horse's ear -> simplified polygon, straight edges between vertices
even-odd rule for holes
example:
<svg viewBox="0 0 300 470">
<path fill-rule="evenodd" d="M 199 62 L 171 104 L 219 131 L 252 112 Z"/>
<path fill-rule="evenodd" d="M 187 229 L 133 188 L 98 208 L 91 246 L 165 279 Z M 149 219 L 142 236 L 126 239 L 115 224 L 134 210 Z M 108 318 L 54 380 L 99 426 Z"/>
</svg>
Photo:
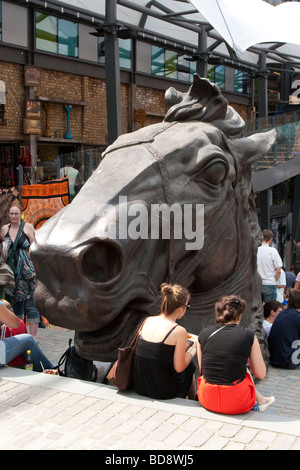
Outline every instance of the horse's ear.
<svg viewBox="0 0 300 470">
<path fill-rule="evenodd" d="M 230 145 L 241 164 L 250 164 L 256 161 L 260 158 L 267 154 L 275 142 L 277 137 L 277 133 L 275 129 L 269 131 L 264 133 L 259 133 L 246 137 L 230 140 Z"/>
</svg>

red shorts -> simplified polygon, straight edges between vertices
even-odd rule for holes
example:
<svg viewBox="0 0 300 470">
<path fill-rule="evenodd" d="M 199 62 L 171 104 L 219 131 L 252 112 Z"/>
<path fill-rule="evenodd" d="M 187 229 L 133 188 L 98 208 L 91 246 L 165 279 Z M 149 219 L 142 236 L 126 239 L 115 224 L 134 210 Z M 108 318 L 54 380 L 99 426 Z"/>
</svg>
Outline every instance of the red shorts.
<svg viewBox="0 0 300 470">
<path fill-rule="evenodd" d="M 245 379 L 239 383 L 231 385 L 218 385 L 207 383 L 203 376 L 199 377 L 197 381 L 197 394 L 200 404 L 205 408 L 211 411 L 226 414 L 241 414 L 250 411 L 254 405 L 256 400 L 256 393 L 254 384 L 251 375 L 247 372 Z"/>
</svg>

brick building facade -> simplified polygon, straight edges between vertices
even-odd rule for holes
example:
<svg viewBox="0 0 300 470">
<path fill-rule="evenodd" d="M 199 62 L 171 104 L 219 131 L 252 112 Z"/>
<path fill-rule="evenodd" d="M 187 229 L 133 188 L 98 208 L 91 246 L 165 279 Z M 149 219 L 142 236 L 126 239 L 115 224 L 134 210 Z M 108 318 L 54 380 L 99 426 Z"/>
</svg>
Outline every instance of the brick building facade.
<svg viewBox="0 0 300 470">
<path fill-rule="evenodd" d="M 31 171 L 26 171 L 30 182 L 35 181 L 35 169 L 38 164 L 45 169 L 44 179 L 54 178 L 57 174 L 56 160 L 58 156 L 91 149 L 99 149 L 100 154 L 108 144 L 108 130 L 106 84 L 106 68 L 101 51 L 103 39 L 92 35 L 96 28 L 90 22 L 75 20 L 54 9 L 54 5 L 16 0 L 0 0 L 0 87 L 0 186 L 18 184 L 19 174 L 16 169 L 22 158 L 30 155 Z M 152 44 L 134 40 L 120 42 L 120 66 L 121 128 L 122 133 L 132 132 L 140 127 L 160 122 L 165 115 L 165 90 L 172 86 L 182 91 L 187 91 L 191 83 L 195 64 L 185 61 L 185 74 L 179 73 L 180 66 L 186 55 L 163 47 L 157 48 L 159 61 L 154 64 Z M 251 115 L 251 91 L 235 93 L 233 69 L 224 69 L 221 86 L 228 101 L 247 122 Z M 28 68 L 39 71 L 39 82 L 35 85 L 28 85 L 25 80 L 25 73 Z M 39 104 L 38 122 L 35 116 L 28 115 L 28 101 Z M 63 30 L 63 42 L 73 41 L 70 47 L 61 52 L 59 38 Z M 71 106 L 69 128 L 71 135 L 66 138 L 67 128 L 67 115 L 66 106 Z M 57 28 L 57 38 L 53 41 L 53 27 L 54 22 L 63 22 Z M 71 27 L 77 31 L 75 48 L 72 34 L 65 38 Z M 155 69 L 165 55 L 164 64 L 156 74 Z M 142 110 L 143 119 L 137 119 L 136 110 Z M 169 74 L 170 56 L 173 69 Z M 38 124 L 38 130 L 31 128 Z M 122 55 L 127 58 L 122 63 Z M 178 73 L 173 72 L 178 65 Z M 13 178 L 9 169 L 13 169 Z"/>
</svg>

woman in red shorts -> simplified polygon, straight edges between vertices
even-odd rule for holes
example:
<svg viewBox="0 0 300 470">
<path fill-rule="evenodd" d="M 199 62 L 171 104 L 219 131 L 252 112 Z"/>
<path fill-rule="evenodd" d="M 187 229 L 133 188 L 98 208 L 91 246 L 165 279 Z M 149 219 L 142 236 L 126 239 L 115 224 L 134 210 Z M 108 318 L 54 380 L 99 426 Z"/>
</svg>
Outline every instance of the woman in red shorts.
<svg viewBox="0 0 300 470">
<path fill-rule="evenodd" d="M 259 411 L 263 411 L 275 401 L 275 397 L 264 397 L 256 390 L 250 373 L 247 369 L 247 362 L 255 376 L 262 380 L 266 374 L 266 366 L 264 362 L 258 340 L 254 333 L 249 329 L 239 325 L 241 317 L 246 307 L 246 301 L 235 295 L 221 297 L 215 306 L 216 325 L 208 327 L 201 331 L 198 340 L 198 356 L 199 368 L 201 375 L 198 380 L 197 394 L 200 404 L 208 410 L 225 414 L 240 414 L 250 411 L 257 401 Z"/>
</svg>

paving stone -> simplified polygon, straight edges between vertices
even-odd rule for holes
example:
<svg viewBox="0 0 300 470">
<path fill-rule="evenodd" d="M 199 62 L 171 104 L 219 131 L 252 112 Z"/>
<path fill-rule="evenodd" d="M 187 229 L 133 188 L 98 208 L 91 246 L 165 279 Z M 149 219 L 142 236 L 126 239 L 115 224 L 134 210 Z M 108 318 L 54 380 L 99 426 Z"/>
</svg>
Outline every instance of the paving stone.
<svg viewBox="0 0 300 470">
<path fill-rule="evenodd" d="M 254 439 L 258 432 L 258 430 L 256 429 L 247 428 L 243 428 L 235 435 L 235 439 L 237 442 L 248 443 Z"/>
</svg>

